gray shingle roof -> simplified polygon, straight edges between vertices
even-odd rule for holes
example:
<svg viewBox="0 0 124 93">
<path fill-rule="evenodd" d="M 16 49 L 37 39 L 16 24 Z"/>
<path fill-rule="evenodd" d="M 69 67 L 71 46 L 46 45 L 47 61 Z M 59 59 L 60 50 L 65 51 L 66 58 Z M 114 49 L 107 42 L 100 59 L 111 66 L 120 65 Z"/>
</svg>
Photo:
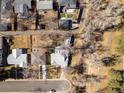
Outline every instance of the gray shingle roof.
<svg viewBox="0 0 124 93">
<path fill-rule="evenodd" d="M 25 4 L 29 7 L 27 8 L 31 8 L 31 0 L 15 0 L 14 4 L 15 8 L 15 12 L 18 13 L 19 13 L 20 9 L 20 6 L 24 4 Z"/>
<path fill-rule="evenodd" d="M 76 1 L 78 0 L 60 0 L 60 5 L 63 6 L 68 6 L 70 8 L 76 8 Z"/>
<path fill-rule="evenodd" d="M 14 10 L 13 9 L 12 1 L 10 0 L 2 0 L 1 3 L 1 12 L 8 11 Z"/>
<path fill-rule="evenodd" d="M 40 0 L 42 1 L 38 0 L 37 1 L 37 10 L 42 10 L 53 9 L 53 0 Z"/>
</svg>

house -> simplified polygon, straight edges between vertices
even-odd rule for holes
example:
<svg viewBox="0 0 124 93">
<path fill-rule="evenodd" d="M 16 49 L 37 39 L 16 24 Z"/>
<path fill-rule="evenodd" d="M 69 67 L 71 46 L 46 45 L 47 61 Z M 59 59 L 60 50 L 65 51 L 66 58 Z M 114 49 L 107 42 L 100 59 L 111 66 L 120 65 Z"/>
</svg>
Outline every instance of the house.
<svg viewBox="0 0 124 93">
<path fill-rule="evenodd" d="M 37 0 L 37 10 L 48 10 L 53 9 L 53 0 Z"/>
<path fill-rule="evenodd" d="M 59 26 L 60 29 L 64 29 L 71 30 L 73 27 L 73 20 L 74 22 L 77 18 L 78 11 L 75 9 L 65 9 L 63 8 L 60 12 Z"/>
<path fill-rule="evenodd" d="M 68 8 L 76 8 L 77 6 L 77 0 L 60 0 L 59 4 L 60 2 L 60 6 L 66 6 Z"/>
<path fill-rule="evenodd" d="M 13 11 L 13 1 L 11 0 L 1 0 L 1 13 L 9 11 Z"/>
<path fill-rule="evenodd" d="M 60 66 L 62 68 L 64 68 L 68 66 L 69 64 L 71 52 L 70 48 L 65 46 L 59 46 L 55 48 L 55 53 L 52 53 L 51 56 L 51 65 Z"/>
<path fill-rule="evenodd" d="M 42 49 L 38 48 L 34 48 L 32 49 L 31 58 L 31 64 L 42 65 L 46 65 L 46 54 L 45 53 L 46 51 Z"/>
<path fill-rule="evenodd" d="M 28 59 L 27 60 L 28 56 L 26 52 L 26 49 L 12 49 L 12 53 L 8 56 L 7 60 L 8 64 L 18 65 L 20 67 L 26 68 L 27 67 Z"/>
<path fill-rule="evenodd" d="M 25 11 L 25 7 L 29 7 L 27 8 L 31 9 L 31 0 L 16 0 L 14 1 L 15 13 L 20 13 L 21 11 L 21 13 Z"/>
<path fill-rule="evenodd" d="M 29 9 L 31 9 L 31 0 L 15 0 L 14 3 L 14 7 L 15 13 L 18 13 L 18 17 L 23 18 L 27 18 L 29 14 Z"/>
<path fill-rule="evenodd" d="M 72 20 L 66 19 L 60 19 L 59 22 L 59 27 L 60 29 L 71 30 L 72 26 Z"/>
<path fill-rule="evenodd" d="M 66 22 L 67 25 L 68 19 L 69 20 L 73 21 L 71 22 L 71 26 L 68 25 L 68 27 L 66 27 L 66 28 L 70 28 L 67 30 L 71 30 L 79 28 L 79 24 L 81 19 L 81 16 L 82 10 L 79 15 L 79 12 L 80 4 L 79 0 L 60 0 L 59 4 L 60 2 L 59 16 L 60 14 L 59 19 L 59 28 L 63 28 L 63 26 L 64 25 L 60 25 L 64 22 Z M 65 28 L 65 25 L 64 27 Z"/>
<path fill-rule="evenodd" d="M 13 13 L 13 4 L 12 0 L 1 0 L 0 3 L 1 3 L 0 7 L 1 5 L 0 10 L 1 14 L 0 12 L 1 16 L 0 15 L 1 18 L 1 22 L 9 23 L 10 21 L 10 16 L 12 19 Z"/>
<path fill-rule="evenodd" d="M 14 13 L 13 9 L 14 11 L 13 4 L 13 0 L 1 0 L 0 3 L 0 22 L 1 20 L 0 26 L 0 30 L 4 31 L 8 30 L 12 30 L 12 22 L 14 15 L 13 11 Z"/>
</svg>

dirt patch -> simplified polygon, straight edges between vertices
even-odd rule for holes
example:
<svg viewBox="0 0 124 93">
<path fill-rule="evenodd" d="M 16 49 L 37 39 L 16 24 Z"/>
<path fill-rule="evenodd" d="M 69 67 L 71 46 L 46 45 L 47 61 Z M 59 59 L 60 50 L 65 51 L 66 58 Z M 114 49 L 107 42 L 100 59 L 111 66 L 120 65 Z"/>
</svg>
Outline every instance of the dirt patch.
<svg viewBox="0 0 124 93">
<path fill-rule="evenodd" d="M 26 36 L 25 35 L 21 36 L 14 36 L 13 43 L 14 44 L 10 47 L 13 49 L 20 48 L 30 48 L 30 36 Z"/>
</svg>

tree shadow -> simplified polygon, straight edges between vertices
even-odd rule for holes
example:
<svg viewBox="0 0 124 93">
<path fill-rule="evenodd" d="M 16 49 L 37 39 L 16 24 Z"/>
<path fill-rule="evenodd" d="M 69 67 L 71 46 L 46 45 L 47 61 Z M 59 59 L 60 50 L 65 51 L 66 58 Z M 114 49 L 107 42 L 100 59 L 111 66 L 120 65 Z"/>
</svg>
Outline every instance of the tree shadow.
<svg viewBox="0 0 124 93">
<path fill-rule="evenodd" d="M 82 87 L 80 86 L 76 86 L 75 89 L 75 93 L 86 93 L 86 86 Z"/>
<path fill-rule="evenodd" d="M 114 55 L 110 56 L 112 57 L 105 57 L 101 59 L 101 60 L 104 65 L 104 66 L 109 67 L 110 66 L 114 66 L 117 62 L 117 58 L 120 56 Z"/>
<path fill-rule="evenodd" d="M 23 73 L 23 69 L 19 67 L 17 68 L 14 67 L 9 70 L 1 69 L 0 72 L 0 81 L 5 81 L 5 80 L 10 78 L 15 79 L 23 79 L 23 75 L 24 77 Z"/>
<path fill-rule="evenodd" d="M 71 67 L 72 71 L 72 75 L 74 73 L 80 74 L 84 74 L 85 71 L 86 73 L 86 64 L 85 63 L 81 63 L 73 67 Z"/>
</svg>

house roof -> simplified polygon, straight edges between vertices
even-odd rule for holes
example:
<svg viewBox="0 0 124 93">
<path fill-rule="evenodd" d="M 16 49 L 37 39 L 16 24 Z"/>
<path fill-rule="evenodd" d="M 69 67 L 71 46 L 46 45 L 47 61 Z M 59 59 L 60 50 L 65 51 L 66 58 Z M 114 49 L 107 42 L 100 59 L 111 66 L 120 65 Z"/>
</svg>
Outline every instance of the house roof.
<svg viewBox="0 0 124 93">
<path fill-rule="evenodd" d="M 45 65 L 46 63 L 46 58 L 45 51 L 38 51 L 34 52 L 34 50 L 31 54 L 31 64 L 38 64 Z"/>
<path fill-rule="evenodd" d="M 27 67 L 27 54 L 25 54 L 21 53 L 21 50 L 23 49 L 13 49 L 12 52 L 13 53 L 9 55 L 7 59 L 8 64 L 12 64 L 19 65 L 21 67 Z"/>
<path fill-rule="evenodd" d="M 76 8 L 76 1 L 78 0 L 60 0 L 60 6 L 67 6 L 69 8 Z"/>
<path fill-rule="evenodd" d="M 6 11 L 10 11 L 13 10 L 12 0 L 1 0 L 1 11 L 2 13 Z"/>
<path fill-rule="evenodd" d="M 69 31 L 72 27 L 72 20 L 68 19 L 60 19 L 59 22 L 59 27 L 63 29 L 68 29 Z"/>
<path fill-rule="evenodd" d="M 68 65 L 70 52 L 71 52 L 69 47 L 63 46 L 59 46 L 55 48 L 55 53 L 52 53 L 51 56 L 51 63 L 52 65 L 61 66 L 63 69 L 63 67 L 67 67 Z"/>
<path fill-rule="evenodd" d="M 15 12 L 18 13 L 20 12 L 20 6 L 25 4 L 29 7 L 27 8 L 31 8 L 31 0 L 15 0 L 14 4 L 15 8 Z"/>
<path fill-rule="evenodd" d="M 37 0 L 37 10 L 44 10 L 53 9 L 53 0 Z"/>
<path fill-rule="evenodd" d="M 70 55 L 68 54 L 72 51 L 71 50 L 69 47 L 65 46 L 59 46 L 55 48 L 55 52 L 57 53 L 58 52 L 62 55 Z"/>
</svg>

